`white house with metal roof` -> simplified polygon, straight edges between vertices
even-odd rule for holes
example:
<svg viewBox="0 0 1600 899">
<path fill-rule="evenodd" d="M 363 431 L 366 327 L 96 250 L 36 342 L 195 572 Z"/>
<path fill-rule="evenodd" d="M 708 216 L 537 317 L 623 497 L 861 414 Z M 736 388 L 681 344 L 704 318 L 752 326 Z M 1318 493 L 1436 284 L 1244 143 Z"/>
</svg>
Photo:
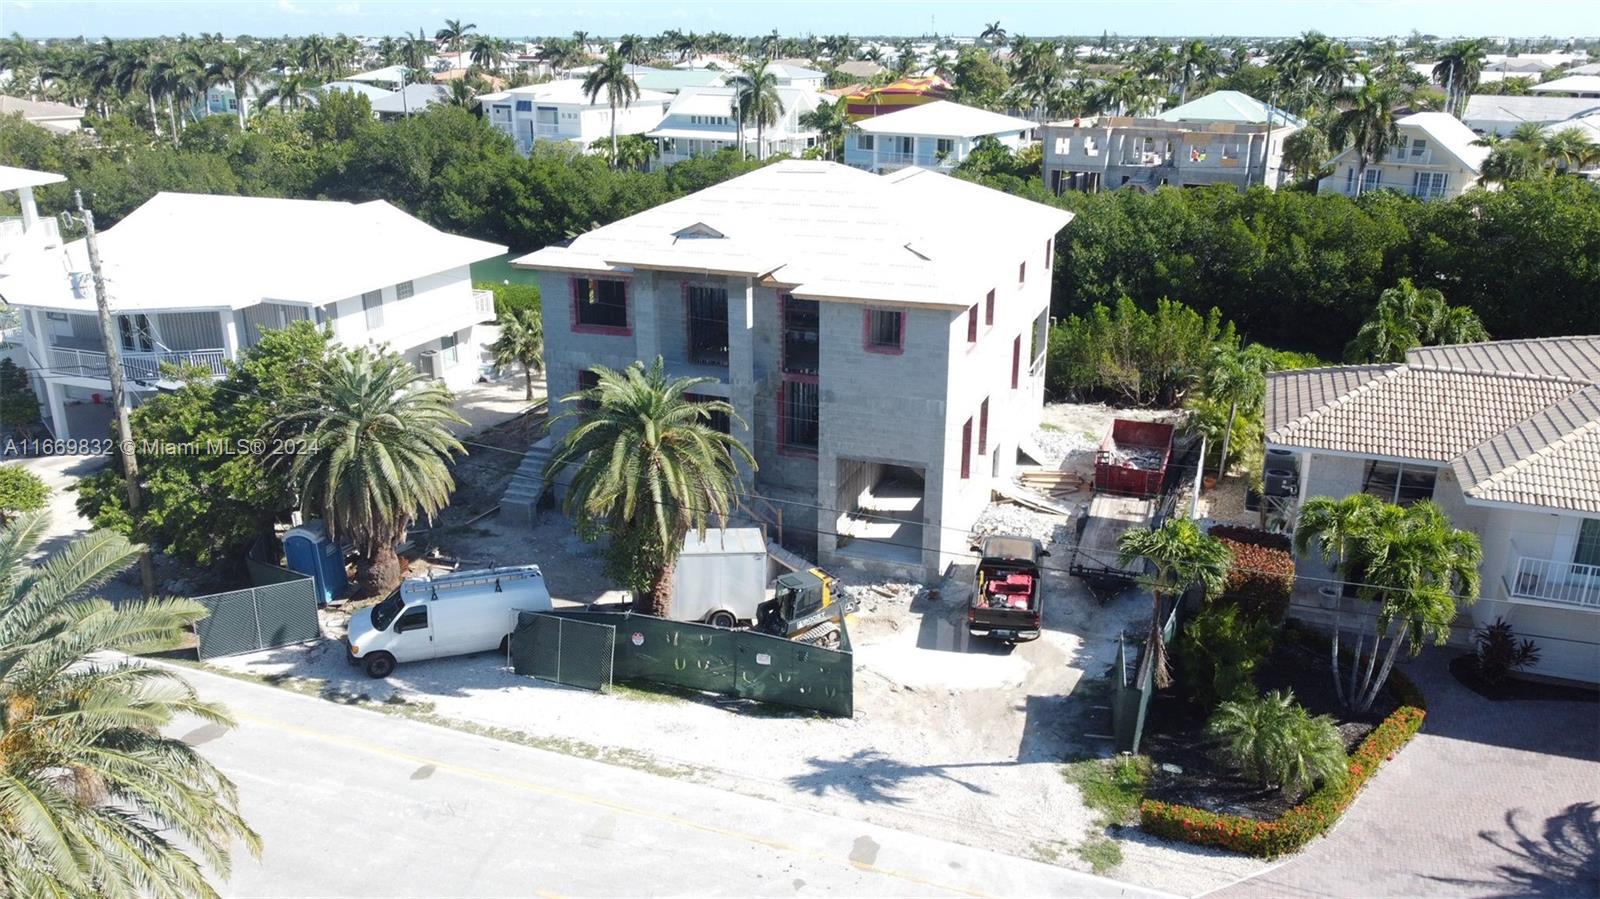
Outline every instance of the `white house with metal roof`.
<svg viewBox="0 0 1600 899">
<path fill-rule="evenodd" d="M 135 401 L 166 384 L 161 368 L 166 363 L 223 373 L 225 363 L 259 341 L 262 331 L 308 320 L 330 328 L 338 342 L 347 345 L 383 345 L 402 354 L 422 372 L 459 389 L 479 378 L 486 323 L 494 321 L 493 294 L 471 288 L 469 264 L 504 253 L 505 247 L 440 232 L 383 201 L 348 203 L 162 192 L 100 235 L 100 254 L 123 366 Z M 41 380 L 44 420 L 58 439 L 103 437 L 110 378 L 84 240 L 51 246 L 42 233 L 38 252 L 10 252 L 0 273 L 0 298 L 21 313 L 22 340 L 29 366 Z M 229 252 L 196 253 L 224 232 L 231 244 L 254 249 L 246 260 Z M 23 204 L 30 233 L 44 223 L 28 197 Z"/>
<path fill-rule="evenodd" d="M 1161 186 L 1196 186 L 1228 183 L 1240 188 L 1263 184 L 1273 190 L 1281 185 L 1284 140 L 1305 126 L 1302 120 L 1239 91 L 1224 90 L 1203 96 L 1153 117 L 1105 116 L 1048 123 L 1041 129 L 1044 183 L 1057 195 L 1071 189 L 1088 192 L 1120 189 L 1153 190 Z"/>
<path fill-rule="evenodd" d="M 603 90 L 592 99 L 584 89 L 582 79 L 564 79 L 520 87 L 480 96 L 481 106 L 489 123 L 512 137 L 521 153 L 528 154 L 539 141 L 567 143 L 586 151 L 597 140 L 610 137 L 613 114 Z M 638 97 L 616 110 L 616 130 L 619 135 L 644 134 L 661 122 L 672 96 L 660 91 L 641 90 Z"/>
<path fill-rule="evenodd" d="M 1524 96 L 1474 95 L 1469 98 L 1461 121 L 1476 133 L 1507 137 L 1519 127 L 1528 124 L 1547 126 L 1600 114 L 1600 99 L 1558 96 Z"/>
<path fill-rule="evenodd" d="M 1354 196 L 1374 190 L 1387 189 L 1427 200 L 1456 197 L 1481 182 L 1483 164 L 1489 153 L 1489 147 L 1478 144 L 1479 136 L 1454 116 L 1440 112 L 1421 112 L 1402 117 L 1397 123 L 1398 138 L 1379 160 L 1371 162 L 1359 174 L 1355 148 L 1346 148 L 1329 161 L 1334 173 L 1319 181 L 1318 192 Z"/>
<path fill-rule="evenodd" d="M 662 358 L 672 375 L 710 378 L 695 393 L 729 400 L 740 420 L 719 422 L 749 447 L 759 468 L 745 483 L 757 496 L 747 505 L 779 535 L 823 562 L 930 580 L 968 551 L 968 531 L 999 485 L 1014 473 L 1018 449 L 1041 419 L 1053 242 L 1072 214 L 917 167 L 879 176 L 833 162 L 785 160 L 588 232 L 565 245 L 547 247 L 512 263 L 540 272 L 548 380 L 554 397 L 594 383 L 588 369 Z M 981 228 L 951 227 L 952 216 L 985 223 Z M 551 440 L 559 440 L 572 425 L 557 418 Z"/>
<path fill-rule="evenodd" d="M 1531 86 L 1530 91 L 1536 94 L 1557 94 L 1588 98 L 1600 98 L 1600 75 L 1591 74 L 1589 75 L 1570 75 Z"/>
<path fill-rule="evenodd" d="M 739 146 L 739 128 L 734 110 L 735 90 L 728 86 L 685 88 L 671 100 L 664 117 L 645 134 L 657 142 L 659 153 L 653 165 L 666 166 L 683 160 Z M 775 89 L 782 110 L 776 122 L 762 129 L 759 142 L 755 126 L 747 122 L 743 130 L 744 151 L 752 158 L 766 158 L 778 154 L 800 155 L 817 144 L 818 133 L 799 124 L 802 116 L 835 99 L 811 89 L 780 86 Z"/>
<path fill-rule="evenodd" d="M 1294 471 L 1289 522 L 1298 504 L 1313 496 L 1341 497 L 1362 491 L 1399 504 L 1432 499 L 1457 525 L 1479 535 L 1483 550 L 1481 599 L 1462 610 L 1452 638 L 1467 643 L 1473 630 L 1501 618 L 1542 649 L 1537 674 L 1589 682 L 1600 681 L 1600 335 L 1483 343 L 1415 349 L 1404 363 L 1277 372 L 1268 376 L 1266 436 L 1268 466 Z M 1316 595 L 1329 573 L 1316 558 L 1299 562 L 1307 589 L 1296 600 L 1311 607 L 1343 603 L 1346 612 L 1357 615 L 1363 604 L 1349 595 Z"/>
<path fill-rule="evenodd" d="M 1012 150 L 1019 150 L 1031 142 L 1036 123 L 1028 120 L 942 100 L 909 107 L 858 121 L 845 142 L 844 163 L 878 174 L 912 166 L 943 171 L 951 170 L 967 157 L 980 138 L 991 137 Z"/>
</svg>

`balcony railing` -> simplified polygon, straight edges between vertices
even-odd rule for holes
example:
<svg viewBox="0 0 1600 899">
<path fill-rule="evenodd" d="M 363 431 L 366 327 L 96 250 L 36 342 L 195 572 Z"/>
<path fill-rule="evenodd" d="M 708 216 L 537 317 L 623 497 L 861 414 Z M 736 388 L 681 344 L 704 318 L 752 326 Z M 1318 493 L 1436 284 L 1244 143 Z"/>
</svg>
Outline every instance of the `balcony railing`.
<svg viewBox="0 0 1600 899">
<path fill-rule="evenodd" d="M 1522 556 L 1518 556 L 1515 567 L 1506 580 L 1506 588 L 1511 598 L 1531 600 L 1600 610 L 1600 566 Z"/>
<path fill-rule="evenodd" d="M 489 290 L 473 290 L 472 295 L 474 311 L 493 319 L 496 313 L 494 303 L 494 293 Z"/>
<path fill-rule="evenodd" d="M 219 376 L 225 373 L 226 351 L 220 348 L 188 351 L 167 351 L 155 352 L 123 351 L 121 354 L 125 377 L 132 380 L 155 380 L 161 377 L 161 366 L 168 363 L 184 367 L 197 366 Z M 102 352 L 51 346 L 48 350 L 48 366 L 54 373 L 100 379 L 109 378 L 109 367 L 106 354 Z"/>
<path fill-rule="evenodd" d="M 535 123 L 535 133 L 542 137 L 551 137 L 559 135 L 561 131 L 561 126 L 557 123 Z"/>
</svg>

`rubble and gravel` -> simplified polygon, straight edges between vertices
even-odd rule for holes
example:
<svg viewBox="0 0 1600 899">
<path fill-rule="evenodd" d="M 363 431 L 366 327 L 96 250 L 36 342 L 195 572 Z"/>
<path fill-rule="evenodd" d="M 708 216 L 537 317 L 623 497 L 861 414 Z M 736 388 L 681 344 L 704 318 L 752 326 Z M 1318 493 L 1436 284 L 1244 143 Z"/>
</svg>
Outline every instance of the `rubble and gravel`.
<svg viewBox="0 0 1600 899">
<path fill-rule="evenodd" d="M 1033 442 L 1044 454 L 1046 458 L 1038 460 L 1047 467 L 1057 467 L 1070 456 L 1077 453 L 1094 451 L 1096 442 L 1084 433 L 1042 428 L 1032 434 Z"/>
</svg>

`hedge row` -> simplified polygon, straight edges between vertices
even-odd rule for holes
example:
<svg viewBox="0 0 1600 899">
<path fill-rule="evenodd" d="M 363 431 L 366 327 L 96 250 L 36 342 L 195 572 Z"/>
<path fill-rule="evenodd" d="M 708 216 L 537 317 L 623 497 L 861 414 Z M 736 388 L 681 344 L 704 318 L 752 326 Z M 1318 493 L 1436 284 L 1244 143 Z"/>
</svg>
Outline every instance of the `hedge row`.
<svg viewBox="0 0 1600 899">
<path fill-rule="evenodd" d="M 1319 786 L 1303 802 L 1274 820 L 1262 820 L 1215 813 L 1191 807 L 1146 800 L 1141 805 L 1141 827 L 1156 837 L 1218 847 L 1258 857 L 1273 857 L 1298 850 L 1316 837 L 1330 829 L 1379 767 L 1418 732 L 1426 713 L 1421 694 L 1411 682 L 1398 672 L 1392 672 L 1390 688 L 1403 704 L 1373 730 L 1350 757 L 1349 776 L 1340 784 Z"/>
</svg>

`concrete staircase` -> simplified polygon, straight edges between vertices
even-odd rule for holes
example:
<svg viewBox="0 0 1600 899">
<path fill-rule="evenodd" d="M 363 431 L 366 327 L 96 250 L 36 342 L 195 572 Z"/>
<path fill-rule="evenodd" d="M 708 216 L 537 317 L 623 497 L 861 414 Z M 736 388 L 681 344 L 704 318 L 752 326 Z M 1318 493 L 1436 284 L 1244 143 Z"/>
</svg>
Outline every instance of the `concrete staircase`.
<svg viewBox="0 0 1600 899">
<path fill-rule="evenodd" d="M 553 451 L 553 439 L 547 436 L 529 448 L 508 483 L 500 504 L 502 519 L 514 525 L 531 528 L 536 524 L 538 505 L 547 488 L 543 475 L 544 469 Z"/>
</svg>

